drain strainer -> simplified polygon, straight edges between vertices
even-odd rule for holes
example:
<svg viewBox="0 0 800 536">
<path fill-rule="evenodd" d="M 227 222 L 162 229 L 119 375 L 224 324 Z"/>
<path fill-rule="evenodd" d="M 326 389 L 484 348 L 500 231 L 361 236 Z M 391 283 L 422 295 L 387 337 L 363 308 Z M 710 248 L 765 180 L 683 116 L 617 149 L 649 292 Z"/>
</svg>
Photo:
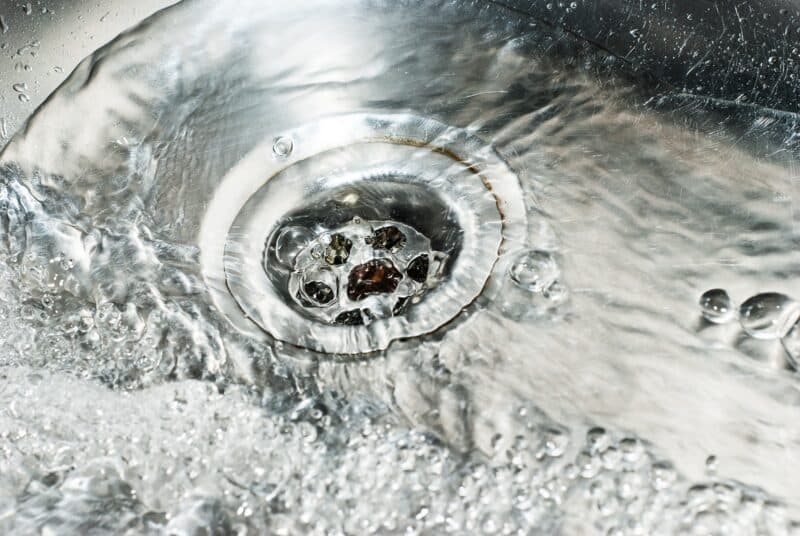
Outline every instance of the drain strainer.
<svg viewBox="0 0 800 536">
<path fill-rule="evenodd" d="M 392 340 L 422 336 L 450 323 L 482 293 L 491 295 L 496 289 L 491 274 L 501 277 L 506 252 L 525 241 L 525 209 L 517 178 L 491 148 L 465 131 L 411 115 L 357 115 L 331 118 L 287 132 L 257 148 L 225 177 L 210 204 L 201 231 L 203 270 L 218 306 L 244 329 L 243 315 L 279 341 L 321 352 L 339 354 L 359 354 L 385 349 Z"/>
</svg>

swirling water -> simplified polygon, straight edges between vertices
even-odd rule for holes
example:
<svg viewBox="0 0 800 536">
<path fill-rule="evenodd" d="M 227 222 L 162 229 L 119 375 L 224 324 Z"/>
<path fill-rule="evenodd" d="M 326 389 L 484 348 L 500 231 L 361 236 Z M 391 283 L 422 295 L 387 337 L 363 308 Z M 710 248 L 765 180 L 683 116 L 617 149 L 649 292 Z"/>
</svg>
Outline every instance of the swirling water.
<svg viewBox="0 0 800 536">
<path fill-rule="evenodd" d="M 780 341 L 751 338 L 741 322 L 707 322 L 697 301 L 708 289 L 725 288 L 732 308 L 763 292 L 799 297 L 793 202 L 798 152 L 795 118 L 755 107 L 699 100 L 641 83 L 622 62 L 552 29 L 485 3 L 369 1 L 235 4 L 198 0 L 165 11 L 86 59 L 0 156 L 0 364 L 0 532 L 302 533 L 697 534 L 784 534 L 797 532 L 800 383 Z M 316 355 L 238 328 L 217 307 L 208 289 L 225 285 L 201 267 L 200 221 L 223 176 L 265 139 L 286 157 L 295 143 L 280 136 L 287 129 L 339 114 L 388 111 L 426 116 L 469 131 L 495 148 L 519 177 L 529 218 L 527 250 L 511 265 L 497 297 L 466 312 L 464 321 L 427 337 L 395 341 L 388 350 L 356 358 Z"/>
</svg>

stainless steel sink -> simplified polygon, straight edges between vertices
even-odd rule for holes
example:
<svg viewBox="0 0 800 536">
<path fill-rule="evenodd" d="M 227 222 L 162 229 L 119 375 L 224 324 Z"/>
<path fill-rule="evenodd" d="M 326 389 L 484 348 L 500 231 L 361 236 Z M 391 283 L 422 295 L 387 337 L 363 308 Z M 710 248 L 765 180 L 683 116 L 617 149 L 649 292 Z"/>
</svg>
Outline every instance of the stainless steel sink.
<svg viewBox="0 0 800 536">
<path fill-rule="evenodd" d="M 21 2 L 0 7 L 0 361 L 0 533 L 319 534 L 794 534 L 800 509 L 796 470 L 800 448 L 800 289 L 797 223 L 800 6 L 771 0 L 752 4 L 711 1 L 595 1 L 305 0 L 301 2 L 188 0 L 181 2 Z"/>
<path fill-rule="evenodd" d="M 494 3 L 507 6 L 521 16 L 563 28 L 591 45 L 603 48 L 631 65 L 633 69 L 690 93 L 735 101 L 751 102 L 778 109 L 798 111 L 800 76 L 800 27 L 799 6 L 793 1 L 770 0 L 740 4 L 714 1 L 642 2 L 631 0 L 576 1 L 508 0 Z M 80 61 L 117 35 L 173 1 L 148 0 L 132 3 L 116 0 L 102 0 L 94 3 L 47 0 L 20 3 L 8 0 L 0 9 L 4 22 L 0 35 L 0 78 L 5 82 L 0 90 L 0 104 L 5 125 L 0 138 L 1 148 L 30 114 L 65 78 Z M 13 89 L 14 84 L 26 84 L 28 100 L 20 102 L 20 93 Z"/>
</svg>

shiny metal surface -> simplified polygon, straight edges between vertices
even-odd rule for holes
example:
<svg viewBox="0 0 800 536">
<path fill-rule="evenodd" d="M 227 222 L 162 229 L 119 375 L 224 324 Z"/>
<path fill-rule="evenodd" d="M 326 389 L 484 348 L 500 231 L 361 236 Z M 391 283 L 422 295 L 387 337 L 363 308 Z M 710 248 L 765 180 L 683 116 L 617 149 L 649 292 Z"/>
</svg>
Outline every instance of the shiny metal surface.
<svg viewBox="0 0 800 536">
<path fill-rule="evenodd" d="M 770 46 L 741 58 L 744 76 L 729 77 L 731 62 L 713 55 L 719 41 L 682 43 L 696 13 L 743 7 L 699 2 L 686 12 L 667 2 L 537 2 L 508 6 L 496 2 L 333 0 L 282 2 L 193 0 L 155 17 L 82 63 L 0 155 L 0 359 L 10 381 L 2 386 L 0 469 L 0 532 L 71 532 L 102 526 L 110 532 L 334 533 L 683 534 L 690 532 L 786 535 L 795 523 L 800 500 L 792 468 L 798 464 L 800 388 L 796 375 L 797 330 L 784 331 L 800 309 L 796 243 L 797 130 L 776 71 L 753 69 Z M 369 246 L 376 228 L 394 224 L 406 231 L 410 255 L 446 256 L 442 271 L 430 267 L 406 293 L 419 300 L 396 314 L 399 273 L 367 263 L 390 260 L 408 276 L 414 259 Z M 344 294 L 347 308 L 363 299 L 384 318 L 345 316 L 331 305 Z M 639 23 L 671 13 L 686 20 L 665 33 L 642 30 Z M 21 82 L 8 89 L 19 103 L 37 96 Z M 688 95 L 697 72 L 704 73 L 703 99 Z M 365 283 L 386 289 L 369 295 Z M 716 27 L 698 20 L 697 32 Z M 773 43 L 790 43 L 785 31 Z"/>
<path fill-rule="evenodd" d="M 673 2 L 625 0 L 580 0 L 575 2 L 535 0 L 490 0 L 517 11 L 520 16 L 563 28 L 594 46 L 599 46 L 631 65 L 634 70 L 686 92 L 734 101 L 751 102 L 783 110 L 798 111 L 800 99 L 800 6 L 796 0 L 768 0 L 756 2 L 734 2 L 682 0 Z M 173 4 L 176 0 L 143 0 L 135 2 L 120 0 L 99 0 L 95 2 L 41 0 L 28 3 L 7 0 L 0 5 L 4 23 L 0 29 L 0 132 L 0 147 L 4 146 L 30 115 L 65 78 L 79 62 L 121 32 L 132 27 L 154 12 Z M 12 88 L 17 84 L 26 84 L 25 98 Z"/>
<path fill-rule="evenodd" d="M 675 91 L 730 101 L 752 103 L 781 110 L 800 112 L 800 2 L 793 0 L 730 1 L 716 0 L 498 0 L 499 4 L 508 6 L 543 23 L 565 29 L 574 36 L 607 51 L 627 64 L 635 71 Z"/>
<path fill-rule="evenodd" d="M 66 78 L 78 63 L 118 35 L 157 11 L 173 4 L 176 0 L 140 0 L 129 2 L 124 0 L 72 1 L 46 0 L 19 2 L 12 0 L 0 1 L 0 12 L 3 22 L 0 32 L 0 147 L 1 149 L 34 111 Z"/>
</svg>

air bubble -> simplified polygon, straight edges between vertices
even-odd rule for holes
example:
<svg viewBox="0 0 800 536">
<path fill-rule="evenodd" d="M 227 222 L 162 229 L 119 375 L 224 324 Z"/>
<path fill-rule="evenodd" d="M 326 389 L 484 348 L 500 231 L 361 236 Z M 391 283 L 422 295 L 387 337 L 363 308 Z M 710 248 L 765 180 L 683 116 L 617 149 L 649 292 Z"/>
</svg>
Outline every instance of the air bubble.
<svg viewBox="0 0 800 536">
<path fill-rule="evenodd" d="M 290 156 L 293 151 L 294 145 L 293 140 L 288 137 L 279 137 L 274 140 L 272 149 L 275 157 L 280 159 L 284 159 Z"/>
<path fill-rule="evenodd" d="M 590 479 L 596 476 L 602 468 L 602 464 L 598 458 L 582 451 L 576 458 L 575 463 L 579 470 L 580 474 L 583 478 Z"/>
<path fill-rule="evenodd" d="M 540 250 L 527 250 L 517 255 L 509 268 L 509 276 L 516 285 L 532 292 L 541 292 L 551 286 L 557 279 L 559 275 L 559 270 L 554 258 L 549 252 Z"/>
<path fill-rule="evenodd" d="M 612 446 L 604 450 L 600 455 L 603 465 L 606 469 L 611 470 L 616 470 L 619 466 L 622 460 L 623 456 L 621 452 L 616 448 Z"/>
<path fill-rule="evenodd" d="M 800 304 L 788 296 L 780 293 L 770 292 L 756 295 L 745 301 L 740 307 L 740 323 L 749 336 L 759 339 L 776 339 L 784 336 L 800 317 Z"/>
<path fill-rule="evenodd" d="M 705 461 L 705 469 L 707 473 L 712 474 L 716 473 L 718 469 L 718 458 L 714 455 L 709 455 Z"/>
<path fill-rule="evenodd" d="M 619 446 L 623 458 L 627 463 L 636 464 L 641 460 L 645 450 L 641 442 L 637 438 L 631 437 L 621 439 Z"/>
<path fill-rule="evenodd" d="M 563 455 L 569 442 L 569 438 L 567 434 L 561 430 L 557 429 L 550 429 L 545 433 L 544 454 L 550 457 L 559 457 Z"/>
<path fill-rule="evenodd" d="M 652 467 L 652 478 L 651 485 L 656 490 L 662 490 L 671 487 L 677 479 L 677 473 L 673 466 L 667 462 L 655 462 Z"/>
<path fill-rule="evenodd" d="M 717 324 L 722 324 L 731 320 L 735 314 L 730 297 L 726 291 L 722 289 L 717 288 L 706 291 L 701 297 L 699 301 L 701 308 L 702 315 L 707 321 Z"/>
<path fill-rule="evenodd" d="M 280 230 L 275 242 L 275 255 L 279 262 L 285 267 L 292 267 L 296 257 L 313 239 L 313 233 L 308 228 L 297 226 L 288 226 Z"/>
<path fill-rule="evenodd" d="M 601 427 L 594 427 L 587 431 L 587 444 L 590 452 L 599 452 L 608 448 L 611 442 L 610 438 L 606 430 Z"/>
</svg>

